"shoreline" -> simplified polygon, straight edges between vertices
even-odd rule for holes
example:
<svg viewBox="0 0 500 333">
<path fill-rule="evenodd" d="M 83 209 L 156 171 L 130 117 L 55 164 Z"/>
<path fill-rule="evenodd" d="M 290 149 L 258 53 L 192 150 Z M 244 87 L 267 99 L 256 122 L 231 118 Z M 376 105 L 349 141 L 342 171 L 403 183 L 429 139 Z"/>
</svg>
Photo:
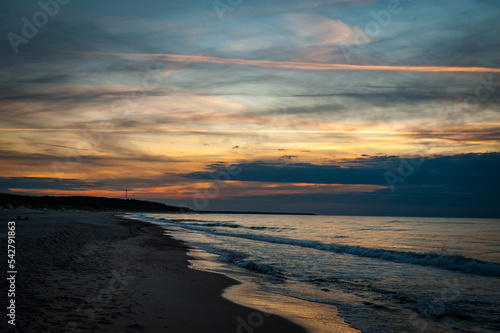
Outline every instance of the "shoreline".
<svg viewBox="0 0 500 333">
<path fill-rule="evenodd" d="M 3 234 L 7 229 L 7 221 L 15 220 L 18 215 L 28 216 L 28 220 L 16 220 L 16 241 L 18 274 L 16 302 L 16 325 L 8 327 L 8 331 L 109 332 L 251 332 L 276 332 L 303 333 L 307 330 L 285 318 L 234 303 L 221 296 L 225 290 L 240 283 L 224 275 L 189 268 L 188 246 L 170 235 L 162 227 L 151 223 L 119 217 L 116 213 L 105 212 L 43 211 L 26 209 L 2 210 Z"/>
<path fill-rule="evenodd" d="M 199 248 L 188 246 L 189 267 L 195 270 L 208 272 L 225 276 L 236 282 L 222 291 L 222 297 L 234 303 L 265 313 L 271 313 L 287 319 L 304 328 L 310 333 L 361 333 L 361 331 L 354 328 L 340 315 L 337 306 L 322 304 L 270 292 L 259 288 L 260 284 L 265 283 L 260 274 L 224 262 L 208 260 L 208 257 L 217 257 L 217 255 L 211 254 Z M 184 243 L 182 239 L 172 236 L 176 231 L 157 223 L 133 219 L 134 220 L 157 225 L 175 239 Z"/>
</svg>

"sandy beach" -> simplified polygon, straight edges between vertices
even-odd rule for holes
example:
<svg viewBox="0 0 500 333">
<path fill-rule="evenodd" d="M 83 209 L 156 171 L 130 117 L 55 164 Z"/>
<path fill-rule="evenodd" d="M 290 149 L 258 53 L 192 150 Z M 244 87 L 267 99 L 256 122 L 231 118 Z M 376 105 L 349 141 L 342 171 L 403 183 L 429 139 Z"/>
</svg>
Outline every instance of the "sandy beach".
<svg viewBox="0 0 500 333">
<path fill-rule="evenodd" d="M 139 221 L 125 220 L 112 213 L 66 212 L 15 209 L 2 211 L 2 244 L 7 238 L 7 221 L 16 220 L 16 295 L 15 326 L 9 325 L 9 331 L 24 332 L 229 332 L 307 332 L 303 328 L 284 318 L 232 303 L 221 296 L 223 290 L 238 283 L 225 276 L 188 268 L 188 246 L 164 234 L 165 230 L 155 225 Z M 5 279 L 2 285 L 4 290 L 9 289 Z"/>
</svg>

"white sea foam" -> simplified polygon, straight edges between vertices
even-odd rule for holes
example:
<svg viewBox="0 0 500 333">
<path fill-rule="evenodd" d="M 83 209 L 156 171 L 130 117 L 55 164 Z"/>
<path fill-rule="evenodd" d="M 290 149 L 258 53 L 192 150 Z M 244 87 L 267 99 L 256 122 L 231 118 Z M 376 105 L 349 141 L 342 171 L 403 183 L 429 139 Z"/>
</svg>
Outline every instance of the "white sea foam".
<svg viewBox="0 0 500 333">
<path fill-rule="evenodd" d="M 188 224 L 190 225 L 180 224 L 187 229 L 201 231 L 223 236 L 240 238 L 271 243 L 291 245 L 338 253 L 342 253 L 365 257 L 410 264 L 429 266 L 444 269 L 461 271 L 466 273 L 484 276 L 500 276 L 500 264 L 482 261 L 466 257 L 458 254 L 450 255 L 431 252 L 425 253 L 396 251 L 338 244 L 326 244 L 316 241 L 311 241 L 294 239 L 264 235 L 244 233 L 229 233 L 213 229 L 208 229 L 207 227 L 221 226 L 226 227 L 225 223 L 207 223 L 199 225 Z M 181 220 L 176 222 L 182 222 Z"/>
<path fill-rule="evenodd" d="M 500 231 L 498 220 L 483 219 L 397 218 L 371 217 L 294 216 L 201 214 L 184 215 L 170 214 L 148 214 L 137 218 L 162 224 L 187 243 L 217 255 L 210 257 L 266 275 L 263 280 L 273 282 L 265 285 L 266 290 L 296 297 L 314 302 L 337 305 L 347 321 L 364 332 L 404 332 L 419 331 L 426 323 L 426 331 L 447 332 L 458 326 L 465 331 L 500 331 L 498 315 L 499 297 L 500 256 L 497 250 Z"/>
</svg>

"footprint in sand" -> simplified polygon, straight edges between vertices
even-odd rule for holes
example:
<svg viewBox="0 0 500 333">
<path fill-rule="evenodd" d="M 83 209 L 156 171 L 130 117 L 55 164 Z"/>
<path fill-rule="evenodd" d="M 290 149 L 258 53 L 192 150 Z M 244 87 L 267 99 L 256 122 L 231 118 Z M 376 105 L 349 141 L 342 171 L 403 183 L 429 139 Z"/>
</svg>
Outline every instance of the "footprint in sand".
<svg viewBox="0 0 500 333">
<path fill-rule="evenodd" d="M 129 326 L 127 327 L 135 329 L 141 332 L 144 332 L 145 330 L 143 326 L 137 323 L 131 325 L 127 325 Z"/>
</svg>

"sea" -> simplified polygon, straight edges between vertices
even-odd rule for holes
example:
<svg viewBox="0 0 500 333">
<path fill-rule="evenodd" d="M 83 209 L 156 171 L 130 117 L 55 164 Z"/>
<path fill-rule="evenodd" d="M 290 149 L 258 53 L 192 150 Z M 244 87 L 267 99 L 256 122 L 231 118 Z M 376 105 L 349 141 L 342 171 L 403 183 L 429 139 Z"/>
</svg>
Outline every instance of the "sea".
<svg viewBox="0 0 500 333">
<path fill-rule="evenodd" d="M 224 263 L 224 274 L 233 267 L 235 274 L 243 269 L 259 277 L 258 289 L 314 303 L 321 306 L 335 306 L 339 313 L 350 326 L 366 333 L 391 332 L 500 332 L 500 219 L 347 216 L 245 214 L 136 214 L 129 217 L 158 224 L 171 231 L 171 235 L 184 241 L 196 249 L 200 260 L 213 261 L 212 270 Z"/>
</svg>

